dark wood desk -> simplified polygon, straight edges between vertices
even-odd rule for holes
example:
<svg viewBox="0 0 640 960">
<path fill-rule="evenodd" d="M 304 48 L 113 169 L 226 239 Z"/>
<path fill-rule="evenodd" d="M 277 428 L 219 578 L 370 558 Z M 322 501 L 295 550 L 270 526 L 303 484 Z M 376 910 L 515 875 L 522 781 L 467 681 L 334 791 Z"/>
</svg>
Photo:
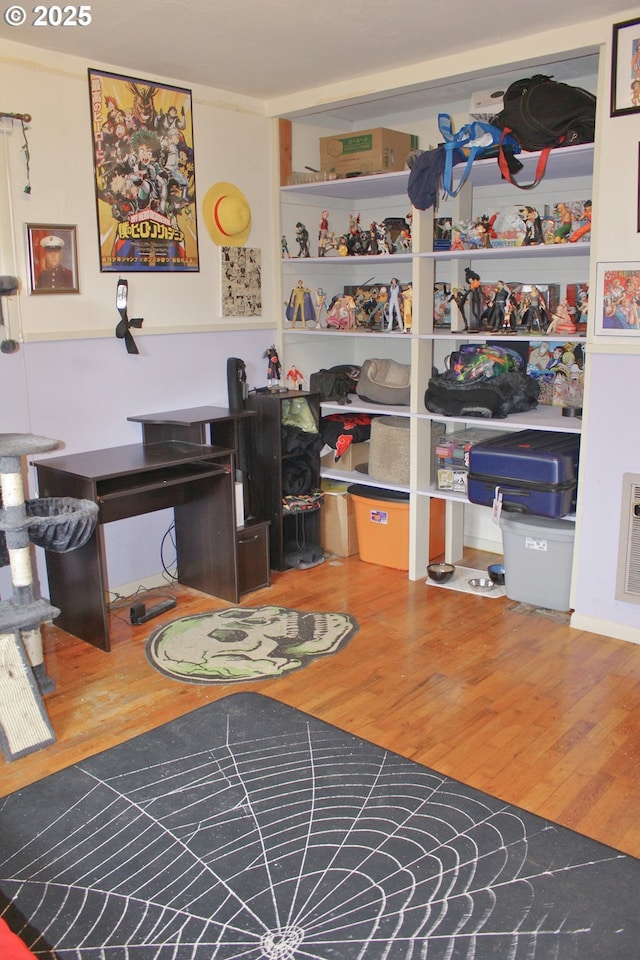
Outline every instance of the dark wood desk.
<svg viewBox="0 0 640 960">
<path fill-rule="evenodd" d="M 104 523 L 174 507 L 179 582 L 231 602 L 237 602 L 239 597 L 234 502 L 234 448 L 170 440 L 117 447 L 35 461 L 40 497 L 72 497 L 92 500 L 99 505 L 99 521 L 95 532 L 85 546 L 65 554 L 46 553 L 51 602 L 62 611 L 56 625 L 106 651 L 110 649 L 106 595 L 108 584 L 102 527 Z"/>
</svg>

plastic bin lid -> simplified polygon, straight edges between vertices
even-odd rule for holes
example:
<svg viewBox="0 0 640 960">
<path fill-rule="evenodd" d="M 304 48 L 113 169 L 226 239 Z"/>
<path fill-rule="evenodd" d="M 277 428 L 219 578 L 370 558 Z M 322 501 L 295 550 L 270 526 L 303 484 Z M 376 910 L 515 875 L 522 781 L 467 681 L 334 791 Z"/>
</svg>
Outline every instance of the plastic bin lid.
<svg viewBox="0 0 640 960">
<path fill-rule="evenodd" d="M 550 537 L 555 536 L 559 539 L 571 539 L 575 533 L 575 522 L 561 519 L 554 519 L 527 514 L 503 512 L 500 520 L 501 526 L 506 528 L 509 532 L 521 535 L 545 536 Z"/>
<path fill-rule="evenodd" d="M 402 502 L 408 502 L 410 498 L 408 493 L 388 489 L 369 486 L 362 484 L 352 484 L 348 487 L 347 492 L 355 496 L 367 499 L 376 500 Z"/>
</svg>

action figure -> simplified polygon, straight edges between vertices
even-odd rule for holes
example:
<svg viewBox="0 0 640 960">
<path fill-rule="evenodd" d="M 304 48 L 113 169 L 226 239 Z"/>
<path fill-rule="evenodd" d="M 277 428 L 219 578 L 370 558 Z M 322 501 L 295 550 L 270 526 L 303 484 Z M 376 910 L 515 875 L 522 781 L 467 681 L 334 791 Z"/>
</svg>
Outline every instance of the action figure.
<svg viewBox="0 0 640 960">
<path fill-rule="evenodd" d="M 281 366 L 275 345 L 270 345 L 263 354 L 263 358 L 268 358 L 267 379 L 267 386 L 272 390 L 280 388 L 281 372 Z"/>
<path fill-rule="evenodd" d="M 316 318 L 315 327 L 320 329 L 321 325 L 322 312 L 327 310 L 327 300 L 325 292 L 321 286 L 316 291 Z"/>
<path fill-rule="evenodd" d="M 487 328 L 494 331 L 516 329 L 512 326 L 513 314 L 513 295 L 509 287 L 506 286 L 502 280 L 498 280 L 494 288 L 485 313 L 485 321 Z M 512 309 L 507 312 L 507 307 L 510 302 Z"/>
<path fill-rule="evenodd" d="M 523 246 L 544 244 L 544 237 L 542 223 L 539 213 L 534 207 L 527 206 L 519 209 L 519 215 L 524 224 L 525 230 L 525 234 L 522 243 Z"/>
<path fill-rule="evenodd" d="M 325 255 L 327 243 L 329 235 L 328 222 L 328 218 L 329 214 L 327 210 L 322 210 L 319 227 L 318 242 L 318 257 L 324 257 Z"/>
<path fill-rule="evenodd" d="M 547 329 L 547 334 L 557 334 L 565 336 L 575 334 L 577 326 L 566 296 L 557 307 L 555 313 L 552 314 L 551 321 Z"/>
<path fill-rule="evenodd" d="M 555 226 L 553 236 L 553 243 L 560 243 L 566 242 L 571 231 L 573 219 L 572 213 L 568 206 L 563 202 L 559 202 L 554 206 Z"/>
<path fill-rule="evenodd" d="M 288 242 L 286 236 L 282 234 L 281 241 L 281 258 L 290 258 L 290 254 L 288 246 Z"/>
<path fill-rule="evenodd" d="M 303 257 L 308 258 L 310 257 L 309 246 L 309 235 L 305 225 L 299 221 L 296 224 L 296 240 L 299 247 L 299 251 L 297 255 L 298 258 Z"/>
<path fill-rule="evenodd" d="M 584 209 L 582 218 L 579 227 L 569 235 L 568 240 L 570 242 L 576 242 L 588 234 L 591 230 L 592 206 L 591 201 L 584 201 Z"/>
<path fill-rule="evenodd" d="M 294 327 L 299 318 L 303 329 L 308 321 L 316 322 L 316 315 L 312 299 L 310 290 L 304 286 L 303 281 L 299 280 L 296 287 L 292 289 L 288 304 L 286 310 L 286 318 Z"/>
<path fill-rule="evenodd" d="M 546 305 L 542 294 L 536 285 L 531 285 L 530 289 L 525 300 L 525 308 L 523 312 L 523 321 L 531 333 L 542 333 L 546 331 L 549 321 Z"/>
<path fill-rule="evenodd" d="M 293 390 L 302 390 L 305 379 L 301 372 L 293 365 L 287 373 L 286 379 L 291 381 Z"/>
<path fill-rule="evenodd" d="M 404 333 L 411 333 L 412 325 L 412 287 L 409 283 L 403 290 L 402 297 L 403 295 L 403 307 Z"/>
<path fill-rule="evenodd" d="M 388 313 L 387 332 L 393 331 L 394 316 L 400 332 L 404 332 L 404 328 L 402 314 L 402 308 L 403 299 L 402 290 L 399 284 L 398 279 L 394 277 L 391 280 L 388 290 Z"/>
<path fill-rule="evenodd" d="M 468 329 L 473 332 L 478 332 L 480 328 L 480 323 L 483 310 L 483 301 L 480 276 L 468 267 L 465 267 L 465 278 L 469 288 L 467 296 L 469 303 L 469 324 Z"/>
</svg>

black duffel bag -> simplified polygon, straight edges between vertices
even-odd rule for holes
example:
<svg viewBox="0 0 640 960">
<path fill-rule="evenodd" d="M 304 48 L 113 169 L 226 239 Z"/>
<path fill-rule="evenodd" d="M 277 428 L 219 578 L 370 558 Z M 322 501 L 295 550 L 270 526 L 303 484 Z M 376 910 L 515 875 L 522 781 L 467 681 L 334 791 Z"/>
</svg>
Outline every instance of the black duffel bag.
<svg viewBox="0 0 640 960">
<path fill-rule="evenodd" d="M 509 372 L 485 379 L 461 381 L 452 379 L 448 371 L 430 379 L 425 395 L 425 406 L 429 411 L 440 415 L 470 418 L 504 418 L 513 413 L 525 412 L 536 407 L 539 395 L 539 383 L 532 377 L 522 372 Z"/>
</svg>

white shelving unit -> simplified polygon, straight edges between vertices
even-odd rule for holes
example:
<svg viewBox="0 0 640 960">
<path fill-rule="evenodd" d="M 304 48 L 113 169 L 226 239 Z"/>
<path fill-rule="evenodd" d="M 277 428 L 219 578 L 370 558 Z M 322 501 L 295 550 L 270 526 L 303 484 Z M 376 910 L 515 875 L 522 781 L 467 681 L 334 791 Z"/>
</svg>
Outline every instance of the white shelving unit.
<svg viewBox="0 0 640 960">
<path fill-rule="evenodd" d="M 334 256 L 282 259 L 282 299 L 302 275 L 308 288 L 322 288 L 331 296 L 346 285 L 383 284 L 396 275 L 401 283 L 413 284 L 413 324 L 411 334 L 371 332 L 366 330 L 290 329 L 283 320 L 280 347 L 285 365 L 294 364 L 306 373 L 342 363 L 362 364 L 367 358 L 384 357 L 411 364 L 411 404 L 407 407 L 387 407 L 363 403 L 356 396 L 347 410 L 353 413 L 391 414 L 411 418 L 411 479 L 408 488 L 385 483 L 386 487 L 410 492 L 410 579 L 419 579 L 425 576 L 429 537 L 429 501 L 432 496 L 447 501 L 446 558 L 454 563 L 462 557 L 465 498 L 453 492 L 436 489 L 431 473 L 431 427 L 434 422 L 444 423 L 448 432 L 470 426 L 505 431 L 529 429 L 574 433 L 581 432 L 581 419 L 563 417 L 560 408 L 540 405 L 534 411 L 491 420 L 436 416 L 425 410 L 424 395 L 434 363 L 440 370 L 444 356 L 465 342 L 541 340 L 539 336 L 466 332 L 461 317 L 453 315 L 451 329 L 433 329 L 433 291 L 436 280 L 463 287 L 466 265 L 481 275 L 483 282 L 565 283 L 589 281 L 589 243 L 456 251 L 433 250 L 433 211 L 412 211 L 413 251 L 406 254 L 352 257 Z M 475 162 L 468 184 L 436 215 L 461 220 L 494 208 L 493 204 L 543 207 L 560 200 L 589 199 L 593 164 L 592 144 L 552 151 L 543 182 L 532 191 L 521 191 L 501 180 L 496 159 Z M 390 216 L 405 216 L 410 206 L 407 194 L 408 172 L 282 187 L 281 191 L 282 231 L 292 237 L 298 220 L 307 224 L 312 237 L 322 209 L 330 209 L 334 216 L 359 210 L 363 226 Z M 323 476 L 342 481 L 381 486 L 361 473 L 350 473 L 335 468 L 322 470 Z M 530 183 L 539 155 L 520 154 L 524 167 L 517 179 Z M 322 403 L 322 414 L 345 411 L 344 405 Z M 564 339 L 552 334 L 547 339 Z"/>
</svg>

